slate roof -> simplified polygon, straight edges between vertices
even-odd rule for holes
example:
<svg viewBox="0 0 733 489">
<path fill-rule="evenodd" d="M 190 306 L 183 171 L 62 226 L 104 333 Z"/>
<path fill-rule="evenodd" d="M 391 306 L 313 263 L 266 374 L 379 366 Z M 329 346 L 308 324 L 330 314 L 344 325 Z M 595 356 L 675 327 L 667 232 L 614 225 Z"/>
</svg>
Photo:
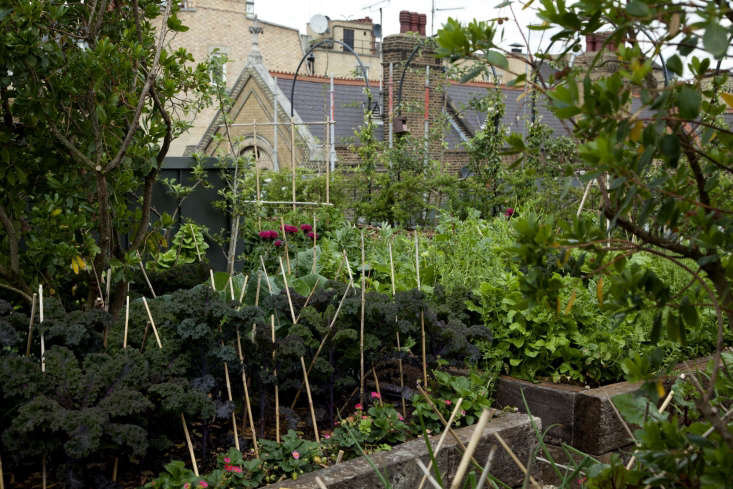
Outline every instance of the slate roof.
<svg viewBox="0 0 733 489">
<path fill-rule="evenodd" d="M 337 79 L 334 84 L 334 113 L 336 146 L 344 146 L 357 142 L 354 133 L 363 123 L 365 107 L 368 99 L 365 93 L 365 87 L 361 85 L 340 83 Z M 299 78 L 295 85 L 294 100 L 295 98 L 294 110 L 304 122 L 325 121 L 329 110 L 329 80 L 319 81 Z M 289 78 L 277 77 L 277 84 L 286 97 L 290 100 L 293 79 Z M 323 136 L 323 129 L 316 126 L 309 126 L 312 134 L 320 140 Z M 378 87 L 370 85 L 372 93 L 372 107 L 378 100 Z M 377 140 L 382 140 L 383 134 L 382 126 L 377 125 L 375 129 L 375 136 Z"/>
</svg>

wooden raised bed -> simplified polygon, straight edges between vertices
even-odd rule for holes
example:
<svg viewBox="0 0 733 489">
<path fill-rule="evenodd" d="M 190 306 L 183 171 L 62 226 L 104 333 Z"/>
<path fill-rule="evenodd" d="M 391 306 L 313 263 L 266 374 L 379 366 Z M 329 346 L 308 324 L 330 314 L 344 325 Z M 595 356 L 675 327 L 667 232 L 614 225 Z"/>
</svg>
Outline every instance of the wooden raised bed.
<svg viewBox="0 0 733 489">
<path fill-rule="evenodd" d="M 633 393 L 639 390 L 641 383 L 621 382 L 591 389 L 587 389 L 580 386 L 546 383 L 533 383 L 507 376 L 501 376 L 497 382 L 495 405 L 499 408 L 510 406 L 518 408 L 520 412 L 526 412 L 525 406 L 522 396 L 523 392 L 531 414 L 540 418 L 543 426 L 558 425 L 549 431 L 545 441 L 549 443 L 559 445 L 565 443 L 593 456 L 601 456 L 624 447 L 632 443 L 621 421 L 611 405 L 609 400 L 618 395 Z M 704 369 L 711 357 L 703 357 L 679 365 L 673 370 L 677 372 L 693 371 Z M 667 378 L 665 382 L 667 390 L 674 381 L 674 378 Z"/>
<path fill-rule="evenodd" d="M 491 474 L 514 488 L 522 484 L 524 476 L 497 441 L 493 433 L 498 433 L 522 461 L 527 460 L 537 441 L 529 415 L 518 413 L 497 413 L 484 430 L 481 440 L 474 455 L 475 459 L 481 463 L 485 463 L 492 445 L 496 445 L 497 449 L 491 467 Z M 286 480 L 266 486 L 261 489 L 319 489 L 315 479 L 319 476 L 329 489 L 370 489 L 383 487 L 374 470 L 364 457 L 358 458 L 303 475 L 296 480 Z M 391 450 L 370 455 L 371 460 L 388 480 L 394 489 L 414 489 L 418 487 L 423 475 L 415 461 L 418 457 L 427 465 L 429 457 L 425 441 L 421 438 L 395 446 Z M 455 473 L 462 455 L 462 451 L 453 438 L 448 436 L 437 458 L 438 468 L 448 481 Z M 475 426 L 469 426 L 455 430 L 459 439 L 467 446 Z M 438 435 L 430 437 L 433 447 L 437 446 Z M 540 420 L 534 416 L 534 422 L 539 426 Z"/>
</svg>

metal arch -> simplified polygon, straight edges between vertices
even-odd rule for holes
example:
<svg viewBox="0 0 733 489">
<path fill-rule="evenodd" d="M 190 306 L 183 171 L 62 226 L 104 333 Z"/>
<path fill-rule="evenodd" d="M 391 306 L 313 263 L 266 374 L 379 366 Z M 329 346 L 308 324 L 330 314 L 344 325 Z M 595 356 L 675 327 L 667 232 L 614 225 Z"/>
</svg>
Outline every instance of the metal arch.
<svg viewBox="0 0 733 489">
<path fill-rule="evenodd" d="M 300 67 L 306 58 L 317 48 L 321 45 L 334 42 L 339 44 L 342 46 L 355 56 L 362 71 L 362 75 L 364 79 L 367 91 L 367 97 L 368 101 L 367 106 L 368 110 L 371 110 L 371 97 L 369 84 L 365 67 L 357 53 L 349 46 L 343 42 L 335 39 L 324 39 L 315 44 L 304 54 L 299 63 L 296 70 L 291 87 L 291 94 L 290 98 L 291 106 L 291 119 L 294 115 L 294 91 Z"/>
</svg>

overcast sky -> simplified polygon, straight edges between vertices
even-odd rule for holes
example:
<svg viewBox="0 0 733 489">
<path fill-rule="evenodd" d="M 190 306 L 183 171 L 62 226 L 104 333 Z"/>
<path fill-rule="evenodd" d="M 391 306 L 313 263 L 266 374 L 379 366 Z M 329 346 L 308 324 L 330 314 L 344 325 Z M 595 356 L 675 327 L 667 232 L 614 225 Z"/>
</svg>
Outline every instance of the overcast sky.
<svg viewBox="0 0 733 489">
<path fill-rule="evenodd" d="M 404 10 L 427 14 L 427 33 L 430 34 L 432 0 L 268 0 L 255 0 L 255 11 L 260 19 L 296 28 L 305 34 L 306 24 L 315 13 L 325 15 L 333 19 L 356 19 L 370 16 L 375 24 L 380 22 L 380 6 L 382 11 L 383 35 L 387 35 L 399 33 L 399 11 Z M 466 23 L 475 18 L 482 20 L 499 17 L 507 17 L 511 20 L 503 25 L 505 29 L 503 47 L 507 47 L 511 42 L 523 42 L 515 23 L 511 19 L 511 13 L 508 7 L 498 9 L 494 8 L 503 0 L 435 0 L 435 32 L 450 16 Z M 523 12 L 520 5 L 513 8 L 527 35 L 526 24 L 536 23 L 535 9 L 531 7 Z M 533 31 L 529 40 L 533 49 L 537 49 L 541 36 L 541 32 Z M 439 9 L 459 9 L 461 10 L 439 10 Z"/>
</svg>

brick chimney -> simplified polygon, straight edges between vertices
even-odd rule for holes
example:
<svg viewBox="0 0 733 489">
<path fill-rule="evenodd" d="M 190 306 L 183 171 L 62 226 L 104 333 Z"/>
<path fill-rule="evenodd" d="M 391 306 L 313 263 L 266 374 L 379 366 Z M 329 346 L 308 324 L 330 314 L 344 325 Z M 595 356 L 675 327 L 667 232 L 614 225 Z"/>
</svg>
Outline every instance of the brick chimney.
<svg viewBox="0 0 733 489">
<path fill-rule="evenodd" d="M 426 21 L 426 15 L 415 12 L 405 11 L 404 10 L 399 12 L 400 29 L 400 33 L 415 32 L 425 37 Z"/>
<path fill-rule="evenodd" d="M 586 52 L 590 53 L 599 51 L 603 47 L 603 43 L 614 33 L 610 32 L 597 32 L 590 34 L 586 35 Z M 615 52 L 617 49 L 616 43 L 610 42 L 606 44 L 605 49 L 611 52 Z"/>
</svg>

